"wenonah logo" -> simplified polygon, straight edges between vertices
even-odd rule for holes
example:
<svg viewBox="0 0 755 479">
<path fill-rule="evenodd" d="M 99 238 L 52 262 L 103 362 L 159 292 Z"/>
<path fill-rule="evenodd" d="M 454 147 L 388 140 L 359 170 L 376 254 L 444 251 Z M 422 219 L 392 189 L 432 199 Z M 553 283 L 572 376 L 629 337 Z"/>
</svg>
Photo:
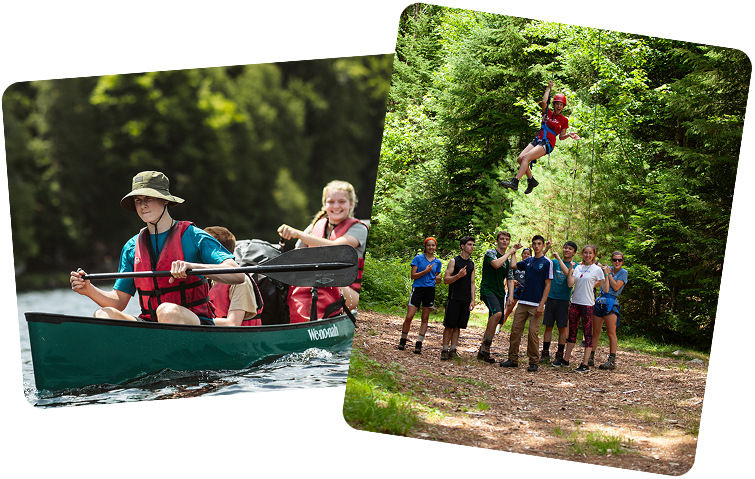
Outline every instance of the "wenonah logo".
<svg viewBox="0 0 755 479">
<path fill-rule="evenodd" d="M 308 331 L 310 336 L 310 340 L 320 340 L 338 336 L 338 327 L 334 324 L 327 328 L 312 329 Z"/>
</svg>

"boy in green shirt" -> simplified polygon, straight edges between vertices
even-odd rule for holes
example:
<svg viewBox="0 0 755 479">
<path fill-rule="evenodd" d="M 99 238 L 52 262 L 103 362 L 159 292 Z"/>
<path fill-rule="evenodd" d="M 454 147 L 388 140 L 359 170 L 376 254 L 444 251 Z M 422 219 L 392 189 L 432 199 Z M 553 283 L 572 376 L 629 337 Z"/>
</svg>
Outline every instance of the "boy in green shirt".
<svg viewBox="0 0 755 479">
<path fill-rule="evenodd" d="M 518 243 L 507 251 L 512 236 L 507 232 L 499 231 L 496 236 L 496 248 L 487 250 L 483 258 L 482 275 L 480 290 L 480 297 L 489 309 L 489 316 L 487 325 L 481 345 L 476 358 L 489 363 L 495 363 L 494 359 L 490 357 L 490 349 L 496 326 L 506 308 L 506 299 L 505 284 L 511 293 L 509 300 L 513 302 L 514 277 L 510 267 L 511 261 L 515 261 L 515 252 L 523 246 Z"/>
</svg>

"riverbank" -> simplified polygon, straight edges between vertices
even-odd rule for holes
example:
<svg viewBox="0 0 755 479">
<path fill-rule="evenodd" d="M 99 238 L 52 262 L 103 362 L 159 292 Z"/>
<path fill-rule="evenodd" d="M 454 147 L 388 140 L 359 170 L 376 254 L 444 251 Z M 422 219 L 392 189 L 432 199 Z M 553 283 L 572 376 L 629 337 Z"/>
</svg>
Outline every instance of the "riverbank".
<svg viewBox="0 0 755 479">
<path fill-rule="evenodd" d="M 679 356 L 665 357 L 622 347 L 620 331 L 616 371 L 604 371 L 593 368 L 587 373 L 572 372 L 582 356 L 581 348 L 576 349 L 571 368 L 555 368 L 543 364 L 535 374 L 526 372 L 525 341 L 520 352 L 520 367 L 511 369 L 476 361 L 475 356 L 483 331 L 478 325 L 462 331 L 459 344 L 459 360 L 439 361 L 442 324 L 430 323 L 422 354 L 413 354 L 413 343 L 419 323 L 418 318 L 414 321 L 406 351 L 396 350 L 403 316 L 360 311 L 344 408 L 345 419 L 352 427 L 450 443 L 671 475 L 682 475 L 694 464 L 707 372 L 707 359 L 692 359 L 681 351 Z M 509 332 L 504 330 L 494 339 L 492 351 L 496 359 L 504 358 L 508 348 Z M 370 419 L 391 410 L 390 416 L 402 416 L 399 426 L 381 424 Z M 595 363 L 604 362 L 608 349 L 600 345 Z M 374 409 L 366 414 L 365 401 L 372 400 Z M 349 407 L 359 402 L 360 408 Z"/>
</svg>

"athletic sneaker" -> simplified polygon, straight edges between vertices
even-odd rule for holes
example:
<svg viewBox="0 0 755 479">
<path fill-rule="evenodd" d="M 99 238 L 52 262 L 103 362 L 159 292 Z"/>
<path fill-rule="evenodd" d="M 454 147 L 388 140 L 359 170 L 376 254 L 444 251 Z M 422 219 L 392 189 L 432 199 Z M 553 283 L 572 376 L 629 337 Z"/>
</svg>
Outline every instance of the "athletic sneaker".
<svg viewBox="0 0 755 479">
<path fill-rule="evenodd" d="M 448 350 L 442 350 L 441 352 L 440 359 L 441 361 L 448 360 L 450 359 L 450 355 Z"/>
<path fill-rule="evenodd" d="M 536 372 L 538 369 L 538 364 L 534 363 L 531 364 L 530 363 L 527 369 L 528 372 Z"/>
<path fill-rule="evenodd" d="M 573 371 L 578 372 L 588 372 L 589 370 L 589 366 L 588 366 L 583 363 Z"/>
<path fill-rule="evenodd" d="M 398 350 L 404 350 L 405 348 L 406 343 L 407 339 L 406 338 L 401 338 L 397 347 Z"/>
<path fill-rule="evenodd" d="M 506 360 L 505 362 L 501 362 L 500 365 L 502 367 L 509 367 L 514 368 L 518 367 L 518 363 L 511 360 Z"/>
<path fill-rule="evenodd" d="M 478 350 L 477 356 L 476 359 L 479 360 L 486 362 L 491 364 L 496 362 L 495 359 L 491 358 L 489 352 L 481 351 L 483 350 Z"/>
<path fill-rule="evenodd" d="M 414 352 L 416 354 L 421 354 L 422 350 L 422 343 L 423 342 L 419 341 L 415 343 L 415 347 Z"/>
<path fill-rule="evenodd" d="M 535 187 L 539 186 L 539 182 L 533 177 L 527 179 L 527 185 L 528 185 L 524 193 L 527 194 L 531 193 Z"/>
<path fill-rule="evenodd" d="M 513 189 L 511 190 L 517 191 L 518 189 L 519 180 L 515 177 L 511 179 L 513 180 L 507 181 L 501 181 L 501 185 L 506 188 Z"/>
<path fill-rule="evenodd" d="M 604 363 L 599 366 L 599 369 L 604 370 L 613 370 L 616 368 L 615 361 L 615 357 L 611 356 L 609 356 L 608 360 Z"/>
<path fill-rule="evenodd" d="M 569 361 L 564 360 L 563 357 L 557 357 L 555 361 L 551 364 L 554 367 L 568 367 L 569 365 Z"/>
</svg>

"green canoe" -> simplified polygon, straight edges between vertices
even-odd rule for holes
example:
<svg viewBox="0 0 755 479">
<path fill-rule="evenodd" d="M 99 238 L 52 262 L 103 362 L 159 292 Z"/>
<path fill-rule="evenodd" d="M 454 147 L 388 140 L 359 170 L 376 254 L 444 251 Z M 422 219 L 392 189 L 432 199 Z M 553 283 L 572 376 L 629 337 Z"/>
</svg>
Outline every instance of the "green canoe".
<svg viewBox="0 0 755 479">
<path fill-rule="evenodd" d="M 192 326 L 118 320 L 106 320 L 89 317 L 71 316 L 47 313 L 26 312 L 36 389 L 50 391 L 101 384 L 117 384 L 166 369 L 177 371 L 238 370 L 291 353 L 304 351 L 310 348 L 331 349 L 350 346 L 353 339 L 354 323 L 345 315 L 303 323 L 246 327 Z"/>
</svg>

